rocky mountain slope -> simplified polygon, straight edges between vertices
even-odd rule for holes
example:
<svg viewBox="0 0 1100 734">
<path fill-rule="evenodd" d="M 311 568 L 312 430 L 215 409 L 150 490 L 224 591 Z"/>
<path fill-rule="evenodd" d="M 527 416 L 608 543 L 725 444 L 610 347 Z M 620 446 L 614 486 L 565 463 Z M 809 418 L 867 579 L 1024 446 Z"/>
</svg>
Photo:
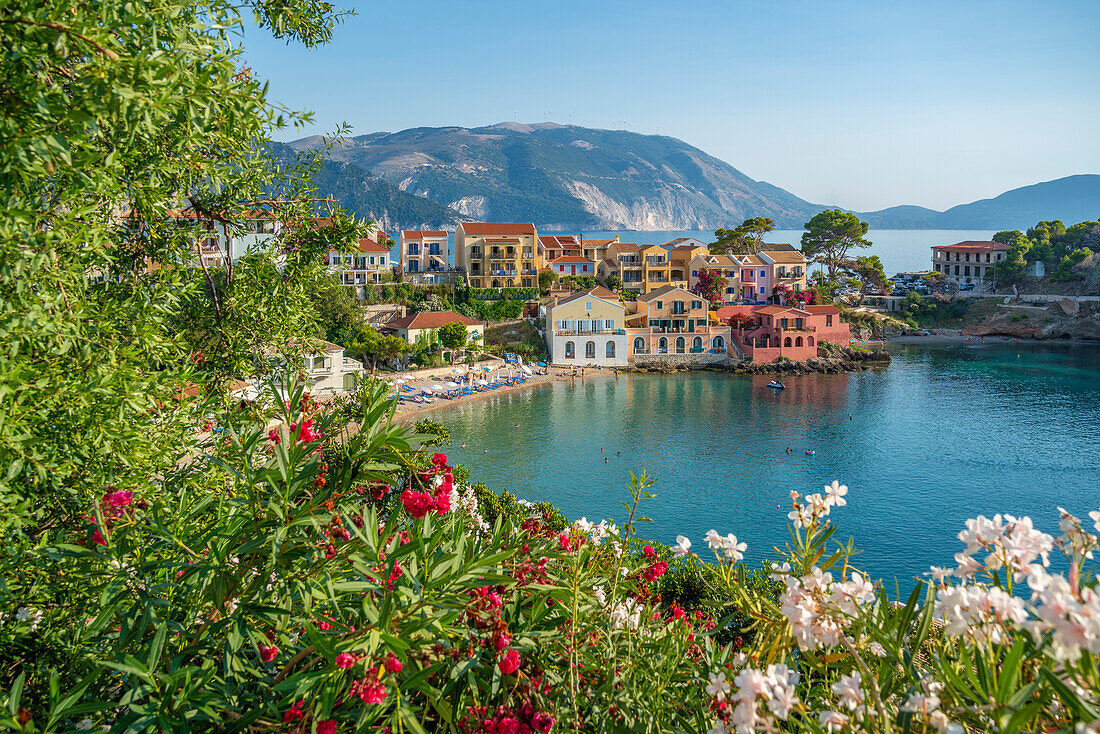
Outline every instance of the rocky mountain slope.
<svg viewBox="0 0 1100 734">
<path fill-rule="evenodd" d="M 532 221 L 543 229 L 712 229 L 728 226 L 751 216 L 772 216 L 780 227 L 801 227 L 819 208 L 778 187 L 751 179 L 731 166 L 675 138 L 546 123 L 535 125 L 504 123 L 482 128 L 417 128 L 394 133 L 378 133 L 350 138 L 330 153 L 332 159 L 357 166 L 412 194 L 445 204 L 466 218 Z M 319 144 L 318 138 L 304 138 L 290 144 L 299 151 Z"/>
</svg>

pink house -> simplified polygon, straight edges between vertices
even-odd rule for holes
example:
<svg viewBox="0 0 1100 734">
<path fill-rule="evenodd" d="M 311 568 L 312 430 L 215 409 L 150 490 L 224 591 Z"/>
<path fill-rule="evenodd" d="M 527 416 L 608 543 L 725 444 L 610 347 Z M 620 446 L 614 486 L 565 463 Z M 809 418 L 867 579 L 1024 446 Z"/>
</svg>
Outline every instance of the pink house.
<svg viewBox="0 0 1100 734">
<path fill-rule="evenodd" d="M 766 303 L 772 292 L 771 265 L 758 255 L 744 255 L 742 256 L 734 256 L 734 260 L 738 262 L 739 269 L 740 298 L 751 303 Z"/>
<path fill-rule="evenodd" d="M 731 323 L 732 337 L 741 347 L 747 357 L 758 363 L 776 362 L 782 357 L 795 361 L 801 361 L 817 356 L 817 347 L 821 341 L 847 346 L 850 339 L 849 325 L 841 320 L 839 308 L 832 305 L 807 306 L 802 308 L 786 306 L 742 306 L 724 307 L 718 310 L 718 318 Z"/>
<path fill-rule="evenodd" d="M 583 257 L 575 255 L 563 255 L 548 261 L 547 265 L 552 271 L 560 276 L 594 276 L 596 273 L 596 262 Z"/>
</svg>

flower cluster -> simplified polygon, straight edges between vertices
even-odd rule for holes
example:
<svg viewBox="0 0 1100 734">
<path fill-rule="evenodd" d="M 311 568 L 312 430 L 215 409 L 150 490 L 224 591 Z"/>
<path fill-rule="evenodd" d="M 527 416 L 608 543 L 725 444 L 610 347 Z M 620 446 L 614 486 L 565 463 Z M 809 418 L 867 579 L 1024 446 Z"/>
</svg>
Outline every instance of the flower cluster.
<svg viewBox="0 0 1100 734">
<path fill-rule="evenodd" d="M 800 648 L 807 650 L 832 647 L 840 643 L 846 621 L 858 616 L 861 606 L 872 603 L 875 599 L 874 585 L 859 572 L 851 572 L 849 580 L 835 581 L 831 572 L 823 572 L 816 566 L 812 567 L 810 573 L 800 576 L 792 574 L 787 563 L 775 568 L 772 578 L 785 584 L 779 600 L 782 612 L 791 626 L 792 633 Z"/>
<path fill-rule="evenodd" d="M 106 545 L 111 529 L 121 520 L 127 516 L 127 509 L 133 502 L 133 491 L 116 490 L 105 493 L 99 502 L 99 514 L 103 522 L 102 528 L 97 525 L 95 516 L 88 516 L 86 519 L 95 526 L 91 541 L 98 545 Z"/>
<path fill-rule="evenodd" d="M 599 545 L 606 539 L 613 536 L 618 538 L 619 534 L 619 529 L 615 523 L 605 519 L 595 524 L 583 517 L 574 523 L 573 528 L 582 534 L 587 537 L 588 541 L 595 545 Z"/>
<path fill-rule="evenodd" d="M 849 488 L 835 480 L 831 484 L 824 486 L 824 494 L 817 493 L 806 495 L 800 504 L 800 494 L 792 490 L 790 494 L 792 501 L 792 508 L 787 517 L 795 528 L 814 528 L 821 524 L 829 515 L 833 507 L 844 507 L 847 503 L 846 497 Z"/>
<path fill-rule="evenodd" d="M 1042 566 L 1047 566 L 1054 541 L 1052 537 L 1035 529 L 1030 518 L 997 514 L 991 520 L 982 515 L 966 521 L 966 529 L 958 534 L 958 539 L 967 545 L 966 549 L 955 556 L 958 566 L 954 573 L 961 579 L 967 579 L 982 571 L 993 576 L 1003 567 L 1015 582 L 1037 569 L 1036 561 L 1041 561 Z M 983 561 L 975 557 L 977 553 L 984 550 L 988 552 Z"/>
<path fill-rule="evenodd" d="M 315 418 L 311 417 L 304 420 L 300 423 L 292 423 L 289 425 L 290 435 L 303 443 L 308 444 L 323 438 L 323 434 L 312 429 L 315 424 Z"/>
<path fill-rule="evenodd" d="M 407 513 L 416 519 L 420 519 L 434 509 L 440 517 L 450 511 L 453 502 L 457 501 L 458 496 L 454 486 L 452 467 L 447 465 L 447 456 L 441 453 L 435 453 L 432 458 L 432 465 L 430 471 L 420 474 L 421 483 L 431 488 L 432 492 L 407 489 L 401 495 L 402 503 Z"/>
<path fill-rule="evenodd" d="M 744 551 L 747 549 L 747 544 L 742 542 L 739 543 L 737 537 L 731 533 L 724 536 L 719 535 L 715 530 L 711 529 L 706 533 L 705 538 L 709 548 L 717 554 L 719 558 L 727 561 L 734 562 L 742 560 Z"/>
<path fill-rule="evenodd" d="M 719 713 L 719 717 L 710 734 L 727 734 L 732 731 L 742 734 L 751 734 L 759 730 L 773 731 L 778 729 L 776 720 L 786 720 L 799 701 L 795 688 L 800 679 L 800 675 L 783 664 L 774 664 L 763 671 L 750 667 L 743 668 L 732 681 L 732 688 L 724 673 L 712 674 L 705 691 L 714 698 L 714 707 Z"/>
<path fill-rule="evenodd" d="M 549 713 L 538 709 L 531 701 L 526 701 L 517 708 L 502 706 L 491 709 L 485 706 L 472 706 L 467 709 L 467 715 L 458 721 L 459 728 L 466 734 L 533 734 L 537 732 L 550 732 L 557 720 Z"/>
</svg>

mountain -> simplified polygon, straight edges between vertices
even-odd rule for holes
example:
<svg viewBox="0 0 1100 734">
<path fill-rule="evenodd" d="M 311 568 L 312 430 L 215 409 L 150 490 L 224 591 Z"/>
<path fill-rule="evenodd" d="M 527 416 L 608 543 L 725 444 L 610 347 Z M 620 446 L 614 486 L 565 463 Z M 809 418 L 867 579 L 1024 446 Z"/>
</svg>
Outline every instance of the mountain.
<svg viewBox="0 0 1100 734">
<path fill-rule="evenodd" d="M 956 229 L 1025 230 L 1040 221 L 1060 219 L 1067 225 L 1084 221 L 1094 221 L 1100 217 L 1100 174 L 1081 174 L 1067 177 L 1010 190 L 996 197 L 956 206 L 942 212 L 915 206 L 901 206 L 859 214 L 875 228 L 886 229 Z"/>
<path fill-rule="evenodd" d="M 549 124 L 502 123 L 484 128 L 416 128 L 394 133 L 381 132 L 350 138 L 327 153 L 333 161 L 357 166 L 406 192 L 448 206 L 465 218 L 504 221 L 532 221 L 542 229 L 639 229 L 713 229 L 736 224 L 751 216 L 773 217 L 780 228 L 801 228 L 807 218 L 821 209 L 776 186 L 751 179 L 733 167 L 673 137 Z M 297 151 L 316 147 L 321 140 L 313 136 L 289 143 Z"/>
<path fill-rule="evenodd" d="M 996 197 L 954 207 L 931 219 L 935 228 L 948 229 L 959 229 L 963 228 L 1009 230 L 1016 229 L 1025 230 L 1040 221 L 1060 219 L 1067 225 L 1084 221 L 1094 221 L 1100 218 L 1100 175 L 1090 174 L 1071 176 L 1011 190 Z"/>
<path fill-rule="evenodd" d="M 372 218 L 384 229 L 391 232 L 400 229 L 439 229 L 452 227 L 463 219 L 455 210 L 426 198 L 409 193 L 353 164 L 327 159 L 324 166 L 317 173 L 314 180 L 320 193 L 334 198 L 346 209 L 363 218 Z M 271 148 L 274 155 L 287 161 L 294 156 L 294 150 L 286 145 L 272 142 Z"/>
</svg>

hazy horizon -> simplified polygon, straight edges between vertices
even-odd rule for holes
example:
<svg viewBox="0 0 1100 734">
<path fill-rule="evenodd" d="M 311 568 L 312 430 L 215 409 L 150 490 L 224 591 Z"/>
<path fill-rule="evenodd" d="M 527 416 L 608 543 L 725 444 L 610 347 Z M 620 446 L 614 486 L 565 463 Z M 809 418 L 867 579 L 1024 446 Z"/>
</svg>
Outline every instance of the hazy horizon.
<svg viewBox="0 0 1100 734">
<path fill-rule="evenodd" d="M 469 5 L 416 1 L 359 9 L 359 15 L 337 29 L 330 45 L 309 51 L 249 32 L 246 36 L 246 62 L 271 83 L 270 99 L 291 108 L 316 112 L 314 125 L 281 132 L 280 141 L 329 132 L 346 120 L 355 135 L 420 127 L 482 127 L 505 121 L 554 122 L 675 137 L 724 161 L 753 178 L 777 185 L 808 201 L 870 211 L 904 204 L 942 210 L 1024 186 L 1100 169 L 1100 46 L 1093 37 L 1100 24 L 1100 3 L 1077 0 L 1041 5 L 1019 1 L 956 3 L 942 1 L 888 4 L 843 0 L 827 4 L 796 0 L 767 4 L 700 1 L 685 7 L 649 2 L 563 0 L 559 4 L 519 6 L 492 1 Z"/>
</svg>

